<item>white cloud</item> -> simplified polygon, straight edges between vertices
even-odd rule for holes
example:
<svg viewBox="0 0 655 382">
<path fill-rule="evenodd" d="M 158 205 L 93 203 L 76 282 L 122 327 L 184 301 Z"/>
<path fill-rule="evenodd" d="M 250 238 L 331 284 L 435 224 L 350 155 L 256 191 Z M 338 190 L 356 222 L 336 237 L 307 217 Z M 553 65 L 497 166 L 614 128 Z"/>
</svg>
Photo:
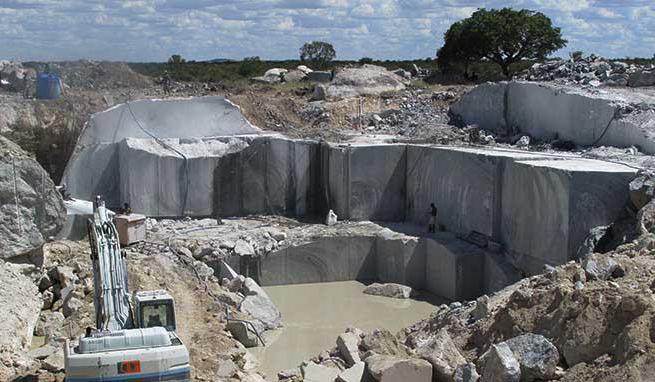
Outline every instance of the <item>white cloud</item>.
<svg viewBox="0 0 655 382">
<path fill-rule="evenodd" d="M 614 56 L 651 56 L 655 32 L 655 4 L 650 0 L 389 0 L 66 0 L 0 0 L 0 59 L 56 60 L 84 58 L 141 61 L 163 61 L 173 53 L 179 53 L 190 59 L 207 59 L 219 57 L 238 58 L 255 55 L 271 59 L 297 57 L 299 47 L 306 41 L 320 39 L 333 43 L 340 58 L 412 58 L 433 56 L 446 30 L 453 22 L 471 15 L 478 7 L 497 8 L 507 6 L 541 11 L 551 18 L 570 42 L 565 51 L 576 50 Z"/>
</svg>

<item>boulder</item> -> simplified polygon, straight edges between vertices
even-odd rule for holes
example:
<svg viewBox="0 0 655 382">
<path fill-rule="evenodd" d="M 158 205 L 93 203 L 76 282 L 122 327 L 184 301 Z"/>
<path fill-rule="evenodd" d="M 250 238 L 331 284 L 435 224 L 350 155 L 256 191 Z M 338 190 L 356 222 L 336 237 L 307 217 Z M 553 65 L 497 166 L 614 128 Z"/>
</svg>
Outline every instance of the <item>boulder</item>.
<svg viewBox="0 0 655 382">
<path fill-rule="evenodd" d="M 621 73 L 616 73 L 609 75 L 609 76 L 604 82 L 605 85 L 610 86 L 627 86 L 628 84 L 628 80 L 629 78 L 627 74 Z"/>
<path fill-rule="evenodd" d="M 280 312 L 265 291 L 251 278 L 246 278 L 243 287 L 245 297 L 240 307 L 241 311 L 250 315 L 254 324 L 258 331 L 262 331 L 268 329 L 275 329 L 282 326 L 282 317 Z"/>
<path fill-rule="evenodd" d="M 280 77 L 287 73 L 288 71 L 287 69 L 279 68 L 271 68 L 264 73 L 264 77 L 269 77 L 276 76 Z"/>
<path fill-rule="evenodd" d="M 246 241 L 242 239 L 238 239 L 236 243 L 234 249 L 234 253 L 239 256 L 253 256 L 255 255 L 255 251 L 252 245 Z"/>
<path fill-rule="evenodd" d="M 325 85 L 319 84 L 314 87 L 314 89 L 312 95 L 310 99 L 312 101 L 322 101 L 326 99 L 326 89 Z"/>
<path fill-rule="evenodd" d="M 59 347 L 57 351 L 53 353 L 46 358 L 41 361 L 41 367 L 46 370 L 52 372 L 60 372 L 64 370 L 64 359 L 63 348 Z"/>
<path fill-rule="evenodd" d="M 73 287 L 78 280 L 78 278 L 75 274 L 73 268 L 68 266 L 57 266 L 55 269 L 56 278 L 61 286 L 62 288 Z"/>
<path fill-rule="evenodd" d="M 468 363 L 457 366 L 453 378 L 453 382 L 476 382 L 480 379 L 480 375 L 477 372 L 475 365 L 472 363 Z"/>
<path fill-rule="evenodd" d="M 651 201 L 655 195 L 655 177 L 648 173 L 640 175 L 630 182 L 629 187 L 630 195 L 630 199 L 635 209 L 639 210 Z"/>
<path fill-rule="evenodd" d="M 246 323 L 238 321 L 228 321 L 226 328 L 233 336 L 233 337 L 247 348 L 255 347 L 258 346 L 259 340 L 255 333 L 252 332 L 252 329 L 249 329 Z"/>
<path fill-rule="evenodd" d="M 383 67 L 367 64 L 357 68 L 346 68 L 337 72 L 328 89 L 328 96 L 336 99 L 360 96 L 363 95 L 379 95 L 383 93 L 399 91 L 405 89 L 403 78 L 387 70 Z"/>
<path fill-rule="evenodd" d="M 640 70 L 630 74 L 628 81 L 628 86 L 632 87 L 655 86 L 655 71 L 650 71 Z"/>
<path fill-rule="evenodd" d="M 439 381 L 452 381 L 455 370 L 458 366 L 466 364 L 466 360 L 461 354 L 449 335 L 447 330 L 443 327 L 437 334 L 426 341 L 418 344 L 416 351 L 417 355 L 426 360 L 432 365 L 435 378 Z"/>
<path fill-rule="evenodd" d="M 371 375 L 376 381 L 383 382 L 430 382 L 432 379 L 432 366 L 426 361 L 421 359 L 411 358 L 402 358 L 385 355 L 372 355 L 366 359 L 366 364 Z"/>
<path fill-rule="evenodd" d="M 408 357 L 412 355 L 409 349 L 405 345 L 401 344 L 395 336 L 389 331 L 385 329 L 377 329 L 365 335 L 361 342 L 361 346 L 364 350 L 381 355 L 387 355 L 403 357 Z"/>
<path fill-rule="evenodd" d="M 310 81 L 317 82 L 326 83 L 331 81 L 332 79 L 332 72 L 328 71 L 314 71 L 307 73 L 307 75 Z"/>
<path fill-rule="evenodd" d="M 308 382 L 333 382 L 337 377 L 339 373 L 338 369 L 333 368 L 317 364 L 313 362 L 309 362 L 301 365 L 301 370 L 303 377 L 303 381 Z"/>
<path fill-rule="evenodd" d="M 546 380 L 555 379 L 557 366 L 560 356 L 556 347 L 543 336 L 529 333 L 521 336 L 515 337 L 505 342 L 509 347 L 520 365 L 521 373 L 521 381 L 528 382 L 538 380 Z"/>
<path fill-rule="evenodd" d="M 0 249 L 0 259 L 5 259 L 25 254 L 42 246 L 48 237 L 55 236 L 63 226 L 66 216 L 66 212 L 62 197 L 47 173 L 40 165 L 19 147 L 7 139 L 0 136 Z"/>
<path fill-rule="evenodd" d="M 478 364 L 482 375 L 481 382 L 519 382 L 521 375 L 520 365 L 509 347 L 505 342 L 494 345 L 479 359 Z"/>
<path fill-rule="evenodd" d="M 296 69 L 306 74 L 313 72 L 313 70 L 304 65 L 299 65 Z"/>
<path fill-rule="evenodd" d="M 341 372 L 337 377 L 336 382 L 361 382 L 364 375 L 365 369 L 365 362 L 359 361 L 349 368 Z"/>
<path fill-rule="evenodd" d="M 64 316 L 65 317 L 69 317 L 82 307 L 83 304 L 81 300 L 71 295 L 70 297 L 65 300 L 64 301 L 62 308 L 62 312 Z"/>
<path fill-rule="evenodd" d="M 482 295 L 484 296 L 479 297 L 476 301 L 475 307 L 472 313 L 472 318 L 475 320 L 479 320 L 487 317 L 490 315 L 489 298 L 487 295 Z"/>
<path fill-rule="evenodd" d="M 284 82 L 298 82 L 307 80 L 308 78 L 307 74 L 299 70 L 292 70 L 282 75 L 282 78 Z"/>
<path fill-rule="evenodd" d="M 585 271 L 588 280 L 607 280 L 611 278 L 613 274 L 620 266 L 610 257 L 606 255 L 592 254 L 584 260 L 582 265 Z"/>
<path fill-rule="evenodd" d="M 30 347 L 35 326 L 39 317 L 43 302 L 36 286 L 32 280 L 21 272 L 18 266 L 0 261 L 0 304 L 2 315 L 0 322 L 0 352 L 5 351 L 12 353 L 26 351 Z"/>
<path fill-rule="evenodd" d="M 379 284 L 381 283 L 374 283 L 365 288 L 363 293 L 371 295 L 383 296 L 387 297 L 403 299 L 408 299 L 412 294 L 412 288 L 404 285 L 393 283 Z"/>
<path fill-rule="evenodd" d="M 359 354 L 359 347 L 360 337 L 353 333 L 343 333 L 338 336 L 336 341 L 337 347 L 342 356 L 345 360 L 348 366 L 352 366 L 361 360 Z"/>
<path fill-rule="evenodd" d="M 63 329 L 63 324 L 65 317 L 61 312 L 43 311 L 39 317 L 34 332 L 35 335 L 45 337 L 46 344 L 57 339 L 56 338 L 60 336 L 60 334 Z"/>
</svg>

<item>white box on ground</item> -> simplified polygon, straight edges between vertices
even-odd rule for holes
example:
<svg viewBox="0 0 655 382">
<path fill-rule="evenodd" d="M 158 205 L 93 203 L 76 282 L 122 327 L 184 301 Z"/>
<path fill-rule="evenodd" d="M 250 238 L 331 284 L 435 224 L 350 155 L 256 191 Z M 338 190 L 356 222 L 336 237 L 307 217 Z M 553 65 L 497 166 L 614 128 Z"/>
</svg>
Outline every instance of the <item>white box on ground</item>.
<svg viewBox="0 0 655 382">
<path fill-rule="evenodd" d="M 146 224 L 146 218 L 144 215 L 136 214 L 130 214 L 128 215 L 116 215 L 114 219 L 118 232 L 121 246 L 125 246 L 145 240 Z"/>
</svg>

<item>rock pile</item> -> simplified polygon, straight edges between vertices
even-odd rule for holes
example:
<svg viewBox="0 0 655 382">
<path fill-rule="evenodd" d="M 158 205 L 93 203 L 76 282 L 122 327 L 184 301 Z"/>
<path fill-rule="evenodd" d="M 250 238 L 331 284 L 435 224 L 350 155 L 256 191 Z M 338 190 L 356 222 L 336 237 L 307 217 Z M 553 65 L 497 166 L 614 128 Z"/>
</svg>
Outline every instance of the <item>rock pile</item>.
<svg viewBox="0 0 655 382">
<path fill-rule="evenodd" d="M 645 66 L 625 63 L 620 61 L 606 60 L 592 54 L 590 57 L 565 60 L 553 60 L 542 63 L 536 63 L 522 77 L 527 80 L 540 81 L 555 81 L 585 85 L 598 86 L 602 85 L 609 86 L 623 86 L 638 87 L 655 85 L 655 65 Z"/>
<path fill-rule="evenodd" d="M 23 91 L 30 80 L 33 81 L 36 77 L 36 72 L 32 69 L 23 67 L 22 63 L 12 61 L 0 60 L 0 88 L 6 88 L 15 91 Z"/>
<path fill-rule="evenodd" d="M 57 234 L 65 221 L 66 213 L 62 198 L 46 171 L 33 159 L 15 144 L 0 135 L 0 246 L 1 250 L 0 257 L 5 259 L 25 254 L 40 247 L 49 237 Z"/>
</svg>

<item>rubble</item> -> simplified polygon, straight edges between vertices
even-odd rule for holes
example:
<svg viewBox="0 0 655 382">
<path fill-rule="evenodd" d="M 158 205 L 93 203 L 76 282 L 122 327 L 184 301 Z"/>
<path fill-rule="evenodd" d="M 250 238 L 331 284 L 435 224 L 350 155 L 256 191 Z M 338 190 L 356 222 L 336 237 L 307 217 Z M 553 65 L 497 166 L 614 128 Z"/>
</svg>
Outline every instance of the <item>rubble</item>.
<svg viewBox="0 0 655 382">
<path fill-rule="evenodd" d="M 595 86 L 603 85 L 610 86 L 628 86 L 632 87 L 651 86 L 655 85 L 655 67 L 632 64 L 614 60 L 607 60 L 592 54 L 583 58 L 563 60 L 551 60 L 544 63 L 537 63 L 532 66 L 527 73 L 521 74 L 522 78 L 534 81 L 554 81 Z"/>
</svg>

